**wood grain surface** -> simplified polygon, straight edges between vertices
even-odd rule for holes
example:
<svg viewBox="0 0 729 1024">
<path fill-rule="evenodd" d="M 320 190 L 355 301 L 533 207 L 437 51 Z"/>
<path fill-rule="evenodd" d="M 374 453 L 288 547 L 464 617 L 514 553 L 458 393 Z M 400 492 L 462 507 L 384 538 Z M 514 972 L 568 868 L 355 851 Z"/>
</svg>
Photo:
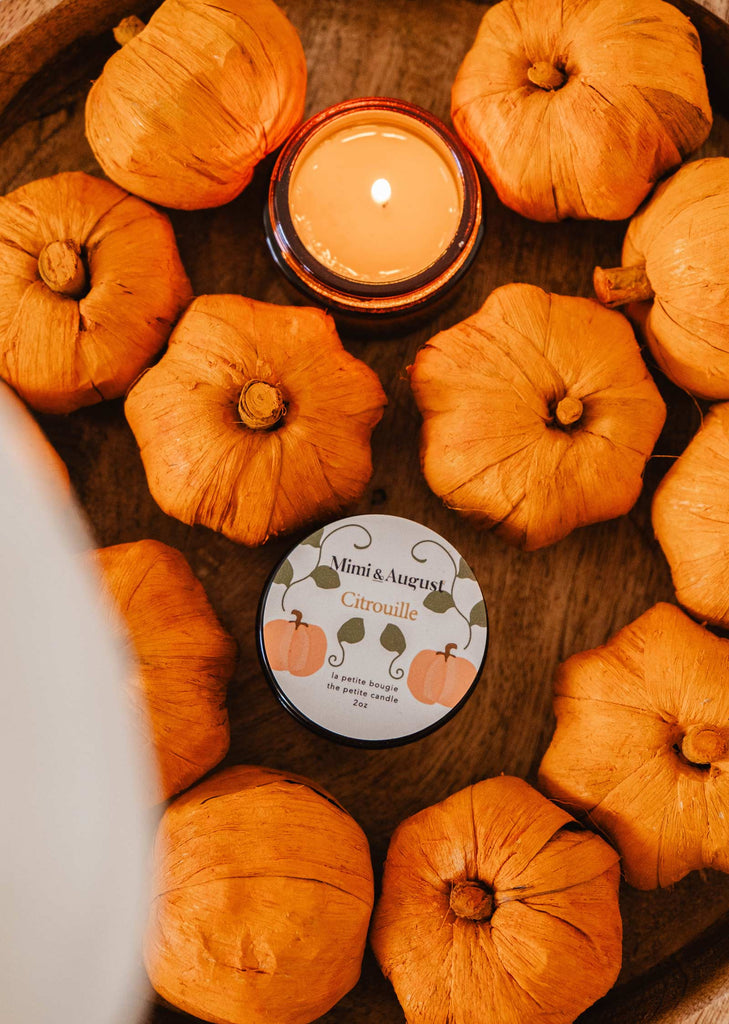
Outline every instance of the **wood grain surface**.
<svg viewBox="0 0 729 1024">
<path fill-rule="evenodd" d="M 503 772 L 531 779 L 553 731 L 551 704 L 554 667 L 572 653 L 598 645 L 658 600 L 675 600 L 668 568 L 651 532 L 650 501 L 658 481 L 700 423 L 701 407 L 655 373 L 669 408 L 667 425 L 646 471 L 645 490 L 629 516 L 577 531 L 552 548 L 526 555 L 475 529 L 441 506 L 420 475 L 418 453 L 419 419 L 404 372 L 427 337 L 472 313 L 496 286 L 522 280 L 562 294 L 591 295 L 592 267 L 618 262 L 625 223 L 533 224 L 502 207 L 485 181 L 486 237 L 478 258 L 449 306 L 416 332 L 345 340 L 347 347 L 377 371 L 388 394 L 388 409 L 373 438 L 374 476 L 355 512 L 402 513 L 439 531 L 458 547 L 475 570 L 488 604 L 491 633 L 486 668 L 475 695 L 463 711 L 439 732 L 409 747 L 369 751 L 336 746 L 298 726 L 277 703 L 258 666 L 254 642 L 255 609 L 265 579 L 297 537 L 283 538 L 251 551 L 203 528 L 189 528 L 163 515 L 149 495 L 135 442 L 118 402 L 110 402 L 61 418 L 41 417 L 42 425 L 68 465 L 78 496 L 100 546 L 153 536 L 185 552 L 223 622 L 240 643 L 240 662 L 229 693 L 233 743 L 225 764 L 256 763 L 308 774 L 332 791 L 366 830 L 378 879 L 390 834 L 401 819 L 477 780 Z M 120 15 L 146 5 L 110 0 L 0 0 L 0 111 L 0 190 L 5 192 L 37 177 L 75 168 L 101 174 L 83 136 L 83 102 L 89 83 L 114 45 L 106 28 Z M 283 5 L 302 36 L 310 73 L 307 114 L 349 97 L 372 94 L 394 95 L 416 102 L 448 121 L 450 85 L 484 11 L 472 0 L 287 0 Z M 621 888 L 625 936 L 624 966 L 618 988 L 581 1018 L 586 1024 L 716 1024 L 729 1018 L 729 876 L 700 871 L 668 890 L 646 893 Z M 233 292 L 276 303 L 300 302 L 277 272 L 266 253 L 261 216 L 272 159 L 268 159 L 240 198 L 219 210 L 171 213 L 182 256 L 196 292 Z M 360 985 L 322 1019 L 329 1024 L 401 1024 L 402 1011 L 368 950 Z M 712 96 L 724 94 L 729 34 L 710 12 L 729 18 L 729 0 L 706 0 L 702 10 L 684 0 L 677 5 L 698 15 L 713 68 Z M 719 115 L 702 155 L 729 154 L 729 123 Z M 150 1022 L 171 1024 L 193 1019 L 150 1003 Z"/>
</svg>

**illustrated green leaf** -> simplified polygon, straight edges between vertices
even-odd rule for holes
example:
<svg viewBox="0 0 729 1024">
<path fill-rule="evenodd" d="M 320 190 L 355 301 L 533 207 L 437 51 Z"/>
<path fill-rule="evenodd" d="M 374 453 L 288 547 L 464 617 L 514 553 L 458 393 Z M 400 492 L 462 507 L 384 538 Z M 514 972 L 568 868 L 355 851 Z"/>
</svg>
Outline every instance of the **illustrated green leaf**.
<svg viewBox="0 0 729 1024">
<path fill-rule="evenodd" d="M 461 556 L 460 560 L 457 578 L 463 578 L 475 580 L 476 578 L 470 567 Z"/>
<path fill-rule="evenodd" d="M 487 625 L 486 609 L 483 601 L 479 601 L 472 607 L 469 617 L 469 624 L 472 626 L 477 626 L 486 627 Z"/>
<path fill-rule="evenodd" d="M 337 632 L 337 639 L 340 643 L 356 644 L 362 641 L 365 635 L 364 622 L 361 617 L 354 617 L 344 622 Z"/>
<path fill-rule="evenodd" d="M 404 636 L 401 630 L 394 623 L 389 623 L 383 631 L 380 637 L 380 644 L 385 650 L 401 654 L 405 651 L 407 644 Z"/>
<path fill-rule="evenodd" d="M 321 546 L 322 537 L 324 528 L 322 528 L 310 535 L 301 542 L 302 545 L 306 545 L 318 548 Z"/>
<path fill-rule="evenodd" d="M 333 569 L 327 566 L 317 566 L 310 575 L 316 586 L 322 589 L 333 589 L 339 587 L 341 582 L 338 573 Z"/>
<path fill-rule="evenodd" d="M 274 576 L 273 583 L 282 584 L 285 586 L 289 585 L 293 579 L 293 568 L 289 560 L 287 558 L 281 565 Z"/>
<path fill-rule="evenodd" d="M 454 602 L 450 593 L 443 591 L 433 591 L 427 595 L 423 603 L 426 608 L 435 613 L 444 613 L 454 606 Z"/>
</svg>

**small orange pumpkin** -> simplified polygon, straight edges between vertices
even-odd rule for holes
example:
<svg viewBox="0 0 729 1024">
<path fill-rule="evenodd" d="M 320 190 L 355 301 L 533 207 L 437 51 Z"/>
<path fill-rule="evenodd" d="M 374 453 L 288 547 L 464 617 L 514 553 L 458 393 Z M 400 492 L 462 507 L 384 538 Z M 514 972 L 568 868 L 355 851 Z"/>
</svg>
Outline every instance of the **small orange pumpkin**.
<svg viewBox="0 0 729 1024">
<path fill-rule="evenodd" d="M 174 801 L 163 816 L 155 845 L 155 868 L 144 955 L 150 982 L 161 996 L 182 1011 L 218 1024 L 308 1024 L 326 1014 L 359 980 L 374 895 L 373 874 L 367 838 L 360 827 L 331 794 L 309 779 L 267 768 L 236 766 L 217 773 Z"/>
<path fill-rule="evenodd" d="M 729 442 L 729 401 L 711 407 L 693 439 L 671 467 L 656 491 L 652 507 L 652 520 L 655 533 L 669 564 L 678 601 L 696 618 L 729 629 Z"/>
<path fill-rule="evenodd" d="M 729 273 L 729 253 L 725 242 L 729 228 L 729 158 L 711 157 L 689 163 L 661 185 L 630 222 L 622 248 L 622 266 L 610 269 L 594 268 L 594 288 L 599 300 L 610 307 L 625 306 L 630 317 L 635 321 L 661 370 L 677 385 L 705 399 L 729 399 L 729 297 L 726 284 Z"/>
<path fill-rule="evenodd" d="M 581 809 L 619 851 L 626 882 L 640 890 L 672 885 L 691 871 L 708 867 L 729 873 L 729 676 L 729 641 L 712 635 L 671 604 L 659 603 L 622 629 L 603 646 L 573 655 L 559 667 L 555 685 L 556 730 L 538 771 L 542 790 L 575 813 Z"/>
<path fill-rule="evenodd" d="M 156 803 L 190 786 L 223 758 L 228 750 L 230 735 L 226 698 L 227 687 L 235 666 L 236 644 L 219 622 L 203 588 L 181 552 L 158 541 L 149 539 L 98 549 L 95 558 L 106 588 L 123 620 L 135 656 L 136 668 L 129 682 L 129 697 L 153 749 L 159 772 L 159 783 L 149 797 Z"/>
<path fill-rule="evenodd" d="M 412 662 L 408 673 L 407 684 L 410 691 L 417 700 L 427 704 L 439 703 L 448 707 L 454 707 L 466 694 L 476 675 L 476 669 L 472 663 L 464 658 L 456 657 L 452 652 L 456 650 L 456 644 L 449 643 L 443 651 L 423 650 L 416 655 Z"/>
<path fill-rule="evenodd" d="M 165 215 L 111 183 L 81 172 L 68 172 L 31 182 L 0 198 L 0 376 L 12 386 L 24 401 L 40 412 L 63 414 L 105 399 L 120 397 L 166 342 L 172 326 L 193 295 L 181 262 L 171 225 Z"/>
<path fill-rule="evenodd" d="M 698 35 L 690 21 L 674 5 L 658 0 L 506 0 L 488 6 L 472 48 L 460 67 L 452 90 L 452 117 L 456 129 L 482 165 L 503 203 L 525 216 L 542 221 L 556 221 L 565 217 L 619 219 L 630 216 L 660 177 L 706 140 L 712 121 Z"/>
<path fill-rule="evenodd" d="M 264 629 L 264 644 L 270 667 L 275 671 L 286 671 L 296 676 L 308 676 L 319 670 L 324 663 L 327 647 L 326 635 L 320 627 L 303 622 L 301 611 L 293 609 L 294 620 L 279 619 L 267 623 Z"/>
<path fill-rule="evenodd" d="M 571 816 L 545 799 L 521 779 L 501 776 L 476 783 L 401 822 L 391 839 L 384 868 L 381 893 L 372 922 L 370 941 L 380 966 L 393 985 L 408 1024 L 567 1024 L 613 985 L 620 967 L 622 926 L 618 902 L 619 863 L 617 853 L 598 836 L 578 828 Z"/>
<path fill-rule="evenodd" d="M 627 319 L 581 297 L 550 295 L 534 285 L 513 282 L 495 289 L 476 313 L 432 337 L 418 353 L 409 373 L 413 393 L 424 422 L 421 434 L 421 466 L 429 486 L 449 507 L 527 551 L 558 542 L 577 527 L 623 515 L 632 508 L 642 488 L 644 467 L 665 420 L 665 405 L 647 369 Z"/>
<path fill-rule="evenodd" d="M 250 181 L 256 164 L 284 141 L 303 115 L 306 85 L 306 62 L 298 34 L 281 9 L 271 0 L 164 0 L 145 26 L 137 19 L 125 19 L 114 34 L 123 49 L 112 55 L 89 93 L 86 106 L 86 135 L 95 156 L 110 178 L 136 194 L 166 206 L 190 209 L 218 206 L 233 199 Z"/>
<path fill-rule="evenodd" d="M 163 511 L 191 525 L 201 523 L 251 547 L 265 542 L 268 538 L 341 510 L 361 497 L 372 473 L 370 434 L 381 417 L 386 398 L 376 373 L 342 347 L 333 319 L 320 309 L 278 306 L 233 295 L 208 295 L 195 298 L 173 333 L 165 356 L 136 382 L 126 400 L 125 413 L 138 442 L 150 490 Z"/>
</svg>

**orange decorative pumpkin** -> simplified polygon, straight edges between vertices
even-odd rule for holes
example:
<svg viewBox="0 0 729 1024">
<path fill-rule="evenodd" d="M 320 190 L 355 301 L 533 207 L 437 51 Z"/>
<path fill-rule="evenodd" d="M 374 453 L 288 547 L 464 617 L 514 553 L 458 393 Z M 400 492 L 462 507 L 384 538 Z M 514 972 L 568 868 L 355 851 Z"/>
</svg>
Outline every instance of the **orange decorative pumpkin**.
<svg viewBox="0 0 729 1024">
<path fill-rule="evenodd" d="M 273 620 L 264 626 L 264 646 L 271 669 L 275 671 L 286 671 L 296 676 L 308 676 L 319 670 L 324 663 L 327 647 L 326 635 L 320 627 L 302 622 L 302 612 L 293 609 L 294 620 Z"/>
<path fill-rule="evenodd" d="M 628 320 L 588 299 L 550 294 L 531 284 L 513 283 L 495 289 L 478 312 L 429 339 L 409 369 L 412 391 L 424 421 L 421 436 L 421 463 L 428 485 L 449 507 L 528 551 L 559 541 L 577 527 L 622 515 L 630 510 L 642 489 L 644 467 L 665 420 L 665 405 L 643 361 Z"/>
<path fill-rule="evenodd" d="M 94 558 L 104 577 L 104 583 L 123 618 L 138 666 L 129 684 L 129 697 L 138 713 L 140 722 L 153 747 L 159 771 L 159 786 L 151 799 L 164 800 L 192 784 L 222 759 L 229 747 L 229 727 L 226 699 L 227 687 L 235 666 L 236 644 L 221 626 L 203 588 L 181 552 L 153 539 L 99 549 Z"/>
<path fill-rule="evenodd" d="M 568 1024 L 613 985 L 620 967 L 622 926 L 618 902 L 619 865 L 617 853 L 597 835 L 579 828 L 571 816 L 545 799 L 521 779 L 503 776 L 476 783 L 407 819 L 396 830 L 389 844 L 379 899 L 370 931 L 371 944 L 385 976 L 391 980 L 408 1024 Z"/>
<path fill-rule="evenodd" d="M 691 442 L 665 475 L 655 494 L 652 507 L 652 520 L 655 533 L 669 564 L 678 600 L 694 617 L 728 629 L 729 623 L 729 402 L 712 406 Z"/>
<path fill-rule="evenodd" d="M 452 117 L 457 130 L 482 165 L 503 202 L 525 216 L 544 222 L 566 217 L 620 219 L 630 216 L 660 177 L 705 141 L 712 122 L 698 36 L 691 22 L 671 4 L 658 0 L 504 0 L 486 10 L 474 44 L 459 70 L 452 90 Z"/>
<path fill-rule="evenodd" d="M 181 263 L 171 225 L 165 215 L 111 183 L 78 171 L 34 181 L 0 198 L 0 374 L 32 408 L 49 413 L 66 413 L 81 407 L 121 396 L 166 342 L 172 326 L 192 296 L 191 287 Z"/>
<path fill-rule="evenodd" d="M 205 780 L 171 804 L 161 821 L 155 846 L 155 869 L 144 956 L 149 978 L 158 994 L 184 1012 L 218 1024 L 308 1024 L 325 1014 L 358 982 L 374 896 L 372 866 L 366 834 L 332 795 L 310 780 L 272 769 L 241 766 L 227 769 Z"/>
<path fill-rule="evenodd" d="M 659 367 L 674 383 L 698 396 L 709 399 L 729 399 L 729 250 L 726 241 L 729 230 L 729 158 L 713 157 L 688 163 L 660 186 L 630 222 L 622 248 L 622 266 L 609 269 L 595 268 L 594 287 L 599 300 L 610 307 L 626 305 L 630 316 L 637 322 Z"/>
<path fill-rule="evenodd" d="M 306 61 L 297 32 L 273 0 L 164 0 L 146 25 L 123 23 L 116 35 L 123 48 L 111 57 L 89 93 L 86 108 L 86 132 L 90 146 L 107 175 L 128 190 L 162 205 L 187 209 L 217 206 L 232 200 L 249 182 L 256 164 L 284 141 L 303 115 L 306 84 Z"/>
<path fill-rule="evenodd" d="M 448 707 L 453 707 L 464 697 L 472 683 L 476 674 L 476 669 L 472 663 L 466 659 L 455 656 L 452 652 L 456 650 L 456 645 L 451 643 L 446 646 L 444 651 L 423 650 L 416 655 L 412 662 L 408 673 L 407 684 L 410 691 L 417 700 L 427 704 L 438 703 Z"/>
<path fill-rule="evenodd" d="M 555 687 L 556 730 L 538 773 L 544 792 L 573 811 L 584 810 L 591 823 L 612 841 L 620 853 L 626 881 L 640 890 L 672 885 L 693 870 L 709 867 L 729 873 L 729 642 L 708 632 L 671 604 L 659 603 L 621 630 L 602 647 L 573 655 L 559 667 Z"/>
<path fill-rule="evenodd" d="M 138 442 L 152 495 L 165 512 L 189 524 L 203 524 L 251 547 L 265 542 L 268 538 L 337 512 L 360 498 L 372 473 L 370 436 L 387 400 L 374 370 L 344 350 L 332 319 L 320 309 L 278 306 L 233 295 L 205 295 L 195 299 L 172 334 L 166 354 L 132 387 L 125 405 L 126 416 Z"/>
</svg>

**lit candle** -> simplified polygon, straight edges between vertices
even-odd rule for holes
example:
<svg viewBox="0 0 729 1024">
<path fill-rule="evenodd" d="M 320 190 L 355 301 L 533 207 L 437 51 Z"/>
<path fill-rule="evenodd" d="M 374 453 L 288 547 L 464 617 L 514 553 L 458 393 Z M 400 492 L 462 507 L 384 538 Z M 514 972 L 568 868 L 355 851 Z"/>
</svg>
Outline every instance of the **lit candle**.
<svg viewBox="0 0 729 1024">
<path fill-rule="evenodd" d="M 460 276 L 473 257 L 480 234 L 480 188 L 472 162 L 458 141 L 431 114 L 401 100 L 364 99 L 345 102 L 312 118 L 287 143 L 274 170 L 269 197 L 267 238 L 276 262 L 300 289 L 327 307 L 351 313 L 399 313 L 420 306 L 441 294 Z"/>
<path fill-rule="evenodd" d="M 294 227 L 304 246 L 318 261 L 346 279 L 376 284 L 412 278 L 427 269 L 445 252 L 455 236 L 463 208 L 463 193 L 456 163 L 443 141 L 432 129 L 400 113 L 382 112 L 375 121 L 368 111 L 349 113 L 313 136 L 298 154 L 289 186 L 289 204 Z"/>
</svg>

